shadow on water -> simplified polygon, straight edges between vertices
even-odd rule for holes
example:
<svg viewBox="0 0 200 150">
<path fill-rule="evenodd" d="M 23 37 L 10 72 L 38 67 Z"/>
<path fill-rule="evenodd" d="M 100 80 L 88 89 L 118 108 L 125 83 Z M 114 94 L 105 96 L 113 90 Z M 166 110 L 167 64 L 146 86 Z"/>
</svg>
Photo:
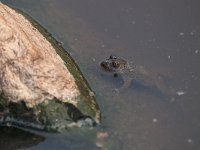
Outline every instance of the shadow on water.
<svg viewBox="0 0 200 150">
<path fill-rule="evenodd" d="M 26 148 L 34 146 L 44 141 L 45 139 L 45 137 L 41 136 L 28 132 L 12 127 L 5 127 L 1 126 L 0 129 L 0 149 L 5 150 L 14 150 L 22 148 Z"/>
<path fill-rule="evenodd" d="M 159 91 L 161 90 L 155 86 L 150 86 L 142 84 L 143 83 L 137 80 L 134 80 L 132 86 L 131 85 L 132 90 L 142 92 L 147 93 L 154 96 L 162 98 L 164 98 L 164 96 L 162 92 L 163 91 Z"/>
</svg>

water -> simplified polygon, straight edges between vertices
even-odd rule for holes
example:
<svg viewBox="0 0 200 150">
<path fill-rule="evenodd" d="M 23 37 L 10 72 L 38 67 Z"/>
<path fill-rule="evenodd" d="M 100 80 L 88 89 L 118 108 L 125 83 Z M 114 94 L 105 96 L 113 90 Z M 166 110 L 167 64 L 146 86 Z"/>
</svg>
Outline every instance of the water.
<svg viewBox="0 0 200 150">
<path fill-rule="evenodd" d="M 7 4 L 18 8 L 26 12 L 39 22 L 52 33 L 57 40 L 63 43 L 63 45 L 76 61 L 93 89 L 97 95 L 97 99 L 103 115 L 102 125 L 95 129 L 72 129 L 61 134 L 51 134 L 36 132 L 46 138 L 37 145 L 31 147 L 24 143 L 24 150 L 38 150 L 47 149 L 52 150 L 56 149 L 60 150 L 69 149 L 77 150 L 99 149 L 96 145 L 96 133 L 101 131 L 108 133 L 108 137 L 101 141 L 105 148 L 116 150 L 187 150 L 195 150 L 200 149 L 200 100 L 200 73 L 199 69 L 200 59 L 200 15 L 199 11 L 200 7 L 199 2 L 182 0 L 166 1 L 152 0 L 154 1 L 142 0 L 103 0 L 99 1 L 95 0 L 78 0 L 74 1 L 68 0 L 41 0 L 2 0 Z M 176 94 L 165 97 L 156 97 L 153 93 L 140 90 L 135 90 L 130 88 L 122 92 L 116 92 L 115 88 L 120 88 L 122 79 L 104 75 L 99 68 L 99 62 L 112 54 L 125 58 L 130 62 L 154 69 L 162 74 L 169 73 L 172 80 L 168 84 L 168 88 Z M 11 139 L 8 143 L 13 143 Z M 71 49 L 67 49 L 68 45 Z"/>
</svg>

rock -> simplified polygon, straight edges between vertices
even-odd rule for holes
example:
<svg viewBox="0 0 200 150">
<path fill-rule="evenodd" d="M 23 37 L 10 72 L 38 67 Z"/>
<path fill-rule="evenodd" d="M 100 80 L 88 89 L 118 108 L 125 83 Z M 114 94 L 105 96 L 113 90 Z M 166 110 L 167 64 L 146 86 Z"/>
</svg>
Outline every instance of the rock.
<svg viewBox="0 0 200 150">
<path fill-rule="evenodd" d="M 0 124 L 9 124 L 35 128 L 38 129 L 56 130 L 67 127 L 72 122 L 84 121 L 90 119 L 89 125 L 99 123 L 100 119 L 100 112 L 97 104 L 95 100 L 95 96 L 90 94 L 92 92 L 86 81 L 74 61 L 55 39 L 41 26 L 30 17 L 22 12 L 21 11 L 12 9 L 0 2 L 0 91 L 1 95 L 0 100 Z"/>
</svg>

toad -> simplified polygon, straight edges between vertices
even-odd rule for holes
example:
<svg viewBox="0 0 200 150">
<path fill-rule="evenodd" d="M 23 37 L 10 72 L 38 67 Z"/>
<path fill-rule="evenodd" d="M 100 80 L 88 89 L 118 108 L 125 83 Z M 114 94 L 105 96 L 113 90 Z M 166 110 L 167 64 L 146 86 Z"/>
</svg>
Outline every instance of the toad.
<svg viewBox="0 0 200 150">
<path fill-rule="evenodd" d="M 122 89 L 130 87 L 130 86 L 138 90 L 147 91 L 151 93 L 153 93 L 157 95 L 162 95 L 169 92 L 169 90 L 166 85 L 166 82 L 168 78 L 167 74 L 162 74 L 156 71 L 154 71 L 145 67 L 141 65 L 131 64 L 123 58 L 112 55 L 110 57 L 100 62 L 100 66 L 103 71 L 103 72 L 107 72 L 107 73 L 112 75 L 115 77 L 122 76 L 124 82 L 122 88 L 121 86 Z"/>
</svg>

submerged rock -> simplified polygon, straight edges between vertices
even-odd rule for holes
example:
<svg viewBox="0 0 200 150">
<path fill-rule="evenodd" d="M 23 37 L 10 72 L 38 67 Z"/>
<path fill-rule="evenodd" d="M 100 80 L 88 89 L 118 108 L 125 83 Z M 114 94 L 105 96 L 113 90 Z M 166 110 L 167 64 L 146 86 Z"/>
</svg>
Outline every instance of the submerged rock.
<svg viewBox="0 0 200 150">
<path fill-rule="evenodd" d="M 49 33 L 30 17 L 18 10 L 14 10 L 0 3 L 0 91 L 1 95 L 0 100 L 0 124 L 6 124 L 17 125 L 39 129 L 56 130 L 72 125 L 70 123 L 74 122 L 78 124 L 78 126 L 87 125 L 93 125 L 100 122 L 100 112 L 93 93 L 72 58 L 68 54 Z"/>
</svg>

